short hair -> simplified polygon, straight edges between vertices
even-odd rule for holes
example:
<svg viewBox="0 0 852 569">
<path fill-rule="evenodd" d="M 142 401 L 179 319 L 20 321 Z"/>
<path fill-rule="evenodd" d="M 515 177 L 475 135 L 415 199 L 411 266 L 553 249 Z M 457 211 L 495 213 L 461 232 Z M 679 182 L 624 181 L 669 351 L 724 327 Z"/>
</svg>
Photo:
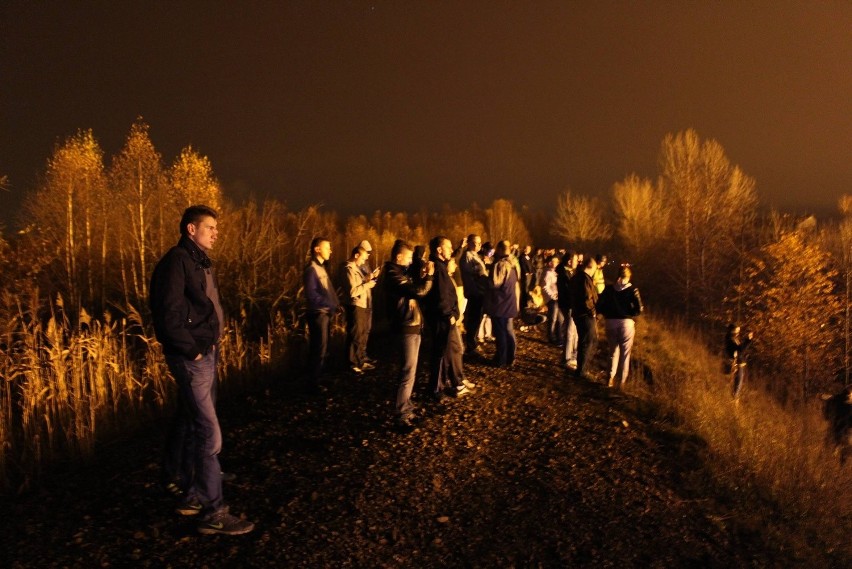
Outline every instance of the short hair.
<svg viewBox="0 0 852 569">
<path fill-rule="evenodd" d="M 429 248 L 434 255 L 437 251 L 437 248 L 441 246 L 446 241 L 450 239 L 442 235 L 439 235 L 432 238 L 429 243 Z"/>
<path fill-rule="evenodd" d="M 480 237 L 476 234 L 473 234 L 473 233 L 467 236 L 468 245 L 469 244 L 475 242 L 476 237 Z"/>
<path fill-rule="evenodd" d="M 632 274 L 632 270 L 630 266 L 626 264 L 622 264 L 619 270 L 619 278 L 628 278 L 633 275 Z"/>
<path fill-rule="evenodd" d="M 314 238 L 311 242 L 310 247 L 310 253 L 312 257 L 316 248 L 323 242 L 328 242 L 329 240 L 328 238 L 320 236 Z"/>
<path fill-rule="evenodd" d="M 602 254 L 598 253 L 600 254 L 595 255 L 595 261 L 599 264 L 608 260 L 606 254 Z"/>
<path fill-rule="evenodd" d="M 180 233 L 184 236 L 188 236 L 187 225 L 191 224 L 196 225 L 205 217 L 217 218 L 217 214 L 215 210 L 208 206 L 199 204 L 188 207 L 183 214 L 180 223 Z"/>
<path fill-rule="evenodd" d="M 412 246 L 407 242 L 401 239 L 399 239 L 394 242 L 391 252 L 391 259 L 395 261 L 396 257 L 404 251 L 413 251 Z"/>
<path fill-rule="evenodd" d="M 511 243 L 507 240 L 502 240 L 497 243 L 496 252 L 502 255 L 508 253 L 511 247 Z"/>
<path fill-rule="evenodd" d="M 589 255 L 590 256 L 584 257 L 583 266 L 584 269 L 592 267 L 593 264 L 597 264 L 597 262 L 593 256 Z"/>
<path fill-rule="evenodd" d="M 360 255 L 368 252 L 365 248 L 360 245 L 354 247 L 351 253 L 351 256 L 354 257 L 357 255 Z"/>
</svg>

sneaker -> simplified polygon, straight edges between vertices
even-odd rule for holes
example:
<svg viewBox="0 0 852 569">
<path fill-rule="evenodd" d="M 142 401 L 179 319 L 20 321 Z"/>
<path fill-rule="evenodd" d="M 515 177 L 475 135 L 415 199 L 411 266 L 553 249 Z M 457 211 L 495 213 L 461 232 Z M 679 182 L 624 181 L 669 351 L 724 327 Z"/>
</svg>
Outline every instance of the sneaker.
<svg viewBox="0 0 852 569">
<path fill-rule="evenodd" d="M 457 387 L 455 393 L 451 392 L 450 395 L 453 397 L 461 397 L 469 394 L 473 392 L 470 389 L 463 385 Z"/>
<path fill-rule="evenodd" d="M 575 360 L 570 360 L 566 362 L 566 368 L 570 370 L 576 370 L 577 366 L 577 361 Z"/>
<path fill-rule="evenodd" d="M 476 388 L 476 384 L 466 379 L 462 379 L 462 383 L 466 388 L 471 389 L 471 390 Z"/>
<path fill-rule="evenodd" d="M 199 514 L 202 509 L 201 503 L 195 498 L 190 498 L 180 502 L 175 509 L 176 513 L 183 516 L 194 516 Z"/>
<path fill-rule="evenodd" d="M 404 417 L 400 417 L 396 419 L 395 424 L 397 429 L 403 432 L 409 432 L 415 429 L 417 425 L 417 421 L 415 417 L 411 416 Z"/>
<path fill-rule="evenodd" d="M 199 522 L 197 529 L 199 533 L 207 535 L 219 534 L 228 535 L 242 535 L 250 532 L 255 528 L 253 523 L 230 514 L 227 508 L 223 509 L 208 516 Z"/>
<path fill-rule="evenodd" d="M 361 375 L 364 373 L 364 369 L 362 367 L 356 366 L 350 366 L 350 371 L 357 375 Z"/>
<path fill-rule="evenodd" d="M 176 482 L 169 482 L 163 486 L 164 491 L 171 496 L 178 499 L 182 499 L 185 493 Z"/>
<path fill-rule="evenodd" d="M 375 369 L 376 366 L 372 363 L 368 361 L 364 361 L 360 367 L 364 371 L 368 370 Z"/>
</svg>

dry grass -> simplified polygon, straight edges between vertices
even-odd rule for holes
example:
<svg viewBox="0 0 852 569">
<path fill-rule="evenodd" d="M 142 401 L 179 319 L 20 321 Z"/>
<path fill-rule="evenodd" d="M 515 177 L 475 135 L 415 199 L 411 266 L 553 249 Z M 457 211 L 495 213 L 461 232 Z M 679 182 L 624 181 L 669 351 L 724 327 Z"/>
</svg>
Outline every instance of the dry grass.
<svg viewBox="0 0 852 569">
<path fill-rule="evenodd" d="M 826 442 L 826 422 L 822 419 L 820 401 L 784 407 L 747 377 L 745 389 L 738 403 L 732 400 L 729 378 L 722 374 L 720 357 L 708 350 L 693 330 L 648 318 L 640 325 L 637 345 L 639 358 L 654 371 L 654 385 L 650 389 L 635 382 L 632 388 L 655 400 L 684 429 L 696 434 L 706 442 L 713 475 L 753 519 L 743 521 L 753 527 L 776 534 L 780 541 L 805 549 L 814 548 L 828 554 L 851 555 L 852 551 L 848 539 L 852 524 L 852 466 L 841 467 L 831 447 Z"/>
<path fill-rule="evenodd" d="M 0 358 L 0 465 L 0 487 L 12 481 L 23 488 L 40 476 L 42 468 L 58 458 L 75 458 L 91 454 L 97 440 L 118 432 L 163 409 L 172 400 L 173 382 L 164 361 L 159 343 L 147 333 L 137 312 L 130 310 L 126 318 L 119 321 L 91 321 L 75 329 L 60 315 L 52 315 L 45 324 L 22 311 L 3 328 Z M 220 350 L 220 379 L 226 379 L 230 373 L 249 371 L 275 363 L 285 351 L 287 330 L 283 325 L 270 326 L 268 339 L 249 343 L 235 322 L 229 322 Z"/>
</svg>

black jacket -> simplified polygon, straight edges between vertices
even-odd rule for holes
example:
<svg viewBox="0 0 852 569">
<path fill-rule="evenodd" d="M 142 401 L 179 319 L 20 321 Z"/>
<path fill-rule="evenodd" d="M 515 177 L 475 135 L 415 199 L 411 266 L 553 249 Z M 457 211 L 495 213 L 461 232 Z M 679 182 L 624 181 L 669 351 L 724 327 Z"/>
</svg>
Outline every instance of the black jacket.
<svg viewBox="0 0 852 569">
<path fill-rule="evenodd" d="M 607 285 L 599 298 L 597 305 L 598 312 L 608 319 L 634 319 L 642 313 L 643 309 L 643 305 L 637 288 L 631 284 L 625 288 L 618 289 L 616 285 Z"/>
<path fill-rule="evenodd" d="M 596 316 L 596 306 L 598 298 L 598 294 L 592 277 L 587 274 L 584 270 L 578 268 L 575 274 L 572 278 L 569 284 L 571 290 L 572 316 L 578 317 L 589 316 L 593 317 Z"/>
<path fill-rule="evenodd" d="M 385 263 L 383 274 L 383 287 L 385 291 L 387 314 L 393 331 L 414 334 L 419 333 L 423 325 L 423 317 L 418 302 L 432 289 L 432 276 L 428 275 L 423 279 L 412 278 L 403 266 L 389 261 Z"/>
<path fill-rule="evenodd" d="M 428 317 L 436 322 L 442 320 L 450 320 L 453 316 L 457 321 L 460 316 L 457 294 L 454 283 L 448 272 L 448 261 L 443 261 L 433 255 L 430 259 L 434 262 L 435 267 L 433 287 L 424 300 L 424 306 Z"/>
<path fill-rule="evenodd" d="M 218 340 L 220 325 L 213 303 L 208 296 L 206 290 L 207 283 L 205 269 L 213 270 L 209 258 L 190 238 L 183 236 L 177 245 L 168 251 L 156 265 L 152 274 L 149 300 L 156 336 L 162 345 L 166 355 L 181 355 L 192 360 L 200 354 L 206 354 Z"/>
</svg>

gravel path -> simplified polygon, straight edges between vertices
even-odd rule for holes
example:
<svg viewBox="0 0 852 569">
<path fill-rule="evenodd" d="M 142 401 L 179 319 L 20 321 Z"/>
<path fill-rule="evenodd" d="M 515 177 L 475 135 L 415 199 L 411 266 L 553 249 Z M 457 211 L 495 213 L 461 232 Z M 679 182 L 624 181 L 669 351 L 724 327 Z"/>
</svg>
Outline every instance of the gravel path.
<svg viewBox="0 0 852 569">
<path fill-rule="evenodd" d="M 171 504 L 156 485 L 162 428 L 154 426 L 128 440 L 102 447 L 91 463 L 73 468 L 61 464 L 37 492 L 4 500 L 3 567 L 531 567 L 723 567 L 784 564 L 784 559 L 770 558 L 758 535 L 746 540 L 731 534 L 725 521 L 734 515 L 716 495 L 706 495 L 702 442 L 667 429 L 648 404 L 595 383 L 571 379 L 556 365 L 557 349 L 541 341 L 537 333 L 519 334 L 519 357 L 513 370 L 496 370 L 478 362 L 466 365 L 467 378 L 479 384 L 475 393 L 440 407 L 428 406 L 421 426 L 407 435 L 394 431 L 389 415 L 394 389 L 394 365 L 383 362 L 373 374 L 359 378 L 340 372 L 325 395 L 308 396 L 287 376 L 249 394 L 223 395 L 220 412 L 225 436 L 224 467 L 238 475 L 225 489 L 232 511 L 256 522 L 256 531 L 243 537 L 197 536 L 191 523 L 171 513 Z M 418 376 L 417 398 L 424 400 L 425 378 Z"/>
</svg>

